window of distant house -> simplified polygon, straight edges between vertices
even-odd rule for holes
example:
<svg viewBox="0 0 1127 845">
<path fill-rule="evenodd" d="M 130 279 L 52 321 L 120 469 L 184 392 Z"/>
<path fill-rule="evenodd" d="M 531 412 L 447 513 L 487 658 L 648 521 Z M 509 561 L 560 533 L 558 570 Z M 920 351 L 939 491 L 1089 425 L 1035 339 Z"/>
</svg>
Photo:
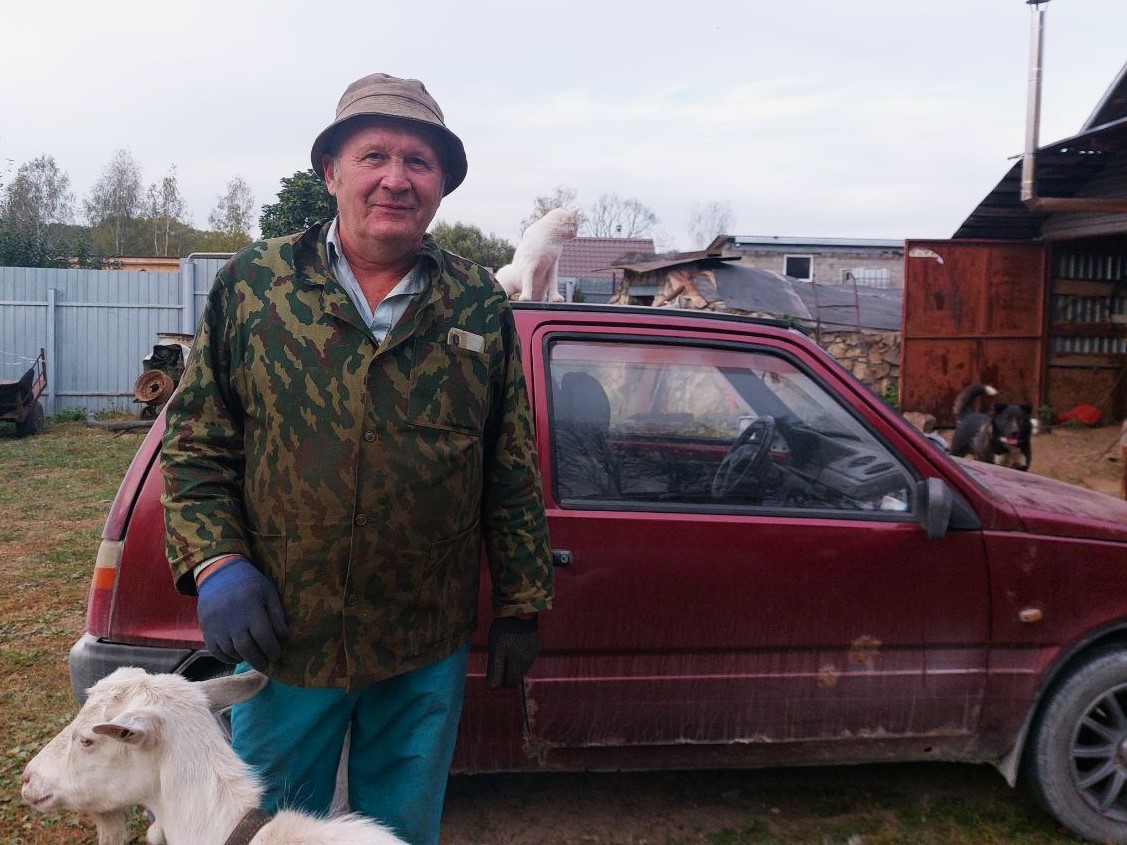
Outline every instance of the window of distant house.
<svg viewBox="0 0 1127 845">
<path fill-rule="evenodd" d="M 891 287 L 891 270 L 887 268 L 856 267 L 841 270 L 843 284 L 856 284 L 860 286 L 885 289 Z"/>
<path fill-rule="evenodd" d="M 784 271 L 785 275 L 805 281 L 812 281 L 813 257 L 808 255 L 785 255 Z"/>
</svg>

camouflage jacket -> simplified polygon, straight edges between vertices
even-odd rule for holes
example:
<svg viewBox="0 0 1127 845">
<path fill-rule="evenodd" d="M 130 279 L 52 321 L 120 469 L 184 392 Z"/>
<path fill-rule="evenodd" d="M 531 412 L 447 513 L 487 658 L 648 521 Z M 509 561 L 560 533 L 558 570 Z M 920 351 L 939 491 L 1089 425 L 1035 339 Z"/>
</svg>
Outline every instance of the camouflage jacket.
<svg viewBox="0 0 1127 845">
<path fill-rule="evenodd" d="M 379 346 L 347 294 L 328 269 L 325 222 L 297 235 L 255 243 L 240 252 L 216 275 L 180 387 L 169 404 L 162 453 L 167 554 L 179 592 L 194 594 L 193 567 L 218 554 L 243 553 L 278 585 L 291 629 L 282 658 L 269 673 L 289 685 L 355 687 L 440 660 L 468 640 L 476 624 L 482 543 L 490 564 L 494 613 L 500 617 L 550 608 L 552 576 L 533 430 L 515 326 L 505 293 L 481 267 L 442 250 L 428 236 L 419 251 L 429 269 L 429 283 Z"/>
</svg>

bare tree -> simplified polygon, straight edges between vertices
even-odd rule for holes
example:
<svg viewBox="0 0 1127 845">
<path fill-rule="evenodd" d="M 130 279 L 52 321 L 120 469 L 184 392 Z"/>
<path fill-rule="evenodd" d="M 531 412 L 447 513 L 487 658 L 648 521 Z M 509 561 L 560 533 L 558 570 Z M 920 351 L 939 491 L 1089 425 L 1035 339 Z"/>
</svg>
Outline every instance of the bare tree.
<svg viewBox="0 0 1127 845">
<path fill-rule="evenodd" d="M 64 224 L 72 222 L 75 198 L 70 186 L 69 176 L 58 168 L 53 156 L 43 155 L 20 166 L 15 177 L 5 189 L 3 199 L 3 216 L 8 224 L 39 242 L 45 240 L 49 226 L 53 224 Z"/>
<path fill-rule="evenodd" d="M 152 229 L 154 255 L 168 256 L 174 224 L 187 225 L 186 215 L 187 205 L 179 190 L 176 175 L 176 165 L 172 163 L 166 176 L 158 183 L 153 183 L 148 189 L 146 207 Z"/>
<path fill-rule="evenodd" d="M 539 220 L 550 211 L 557 208 L 573 208 L 576 204 L 577 194 L 574 189 L 564 186 L 557 186 L 552 195 L 541 195 L 536 197 L 531 215 L 521 221 L 521 233 L 531 224 Z"/>
<path fill-rule="evenodd" d="M 615 194 L 602 194 L 594 205 L 590 206 L 581 223 L 581 232 L 587 236 L 633 238 L 644 237 L 650 234 L 658 222 L 656 214 L 637 200 L 632 198 L 623 198 Z"/>
<path fill-rule="evenodd" d="M 244 179 L 237 175 L 228 182 L 225 193 L 219 196 L 216 206 L 209 215 L 208 222 L 210 227 L 223 235 L 230 248 L 239 248 L 251 239 L 251 234 L 256 222 L 254 215 L 254 197 Z"/>
<path fill-rule="evenodd" d="M 142 183 L 140 166 L 126 148 L 117 151 L 91 190 L 90 195 L 84 203 L 87 217 L 92 227 L 108 230 L 112 243 L 113 255 L 122 255 L 127 232 L 135 223 L 142 209 Z"/>
<path fill-rule="evenodd" d="M 688 228 L 694 246 L 701 249 L 705 247 L 721 234 L 730 234 L 734 223 L 734 215 L 730 202 L 713 201 L 705 204 L 695 204 L 692 209 Z"/>
<path fill-rule="evenodd" d="M 2 188 L 4 183 L 3 179 L 7 177 L 12 165 L 14 164 L 14 160 L 10 158 L 0 159 L 3 163 L 3 165 L 0 169 L 0 188 Z"/>
</svg>

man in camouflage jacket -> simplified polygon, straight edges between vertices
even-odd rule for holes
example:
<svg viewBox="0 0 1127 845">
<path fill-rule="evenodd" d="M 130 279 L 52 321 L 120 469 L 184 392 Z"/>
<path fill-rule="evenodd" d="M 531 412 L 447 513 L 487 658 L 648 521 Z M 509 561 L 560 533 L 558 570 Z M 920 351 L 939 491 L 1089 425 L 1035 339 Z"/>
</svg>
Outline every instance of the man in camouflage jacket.
<svg viewBox="0 0 1127 845">
<path fill-rule="evenodd" d="M 439 200 L 463 180 L 466 168 L 461 142 L 445 128 L 439 109 L 420 83 L 377 74 L 352 83 L 338 107 L 337 118 L 315 141 L 311 160 L 339 200 L 339 216 L 293 236 L 254 243 L 227 262 L 211 290 L 186 372 L 169 408 L 162 454 L 168 555 L 179 591 L 199 595 L 200 623 L 208 649 L 225 661 L 251 664 L 269 675 L 273 683 L 233 713 L 234 748 L 266 776 L 268 811 L 282 803 L 327 811 L 344 732 L 350 728 L 349 795 L 353 808 L 386 821 L 409 842 L 435 842 L 461 701 L 469 639 L 476 624 L 480 559 L 483 544 L 490 564 L 493 612 L 487 680 L 490 687 L 517 685 L 538 651 L 536 614 L 550 608 L 552 576 L 534 438 L 516 331 L 505 293 L 483 268 L 440 249 L 425 232 Z M 391 256 L 400 283 L 370 284 Z"/>
</svg>

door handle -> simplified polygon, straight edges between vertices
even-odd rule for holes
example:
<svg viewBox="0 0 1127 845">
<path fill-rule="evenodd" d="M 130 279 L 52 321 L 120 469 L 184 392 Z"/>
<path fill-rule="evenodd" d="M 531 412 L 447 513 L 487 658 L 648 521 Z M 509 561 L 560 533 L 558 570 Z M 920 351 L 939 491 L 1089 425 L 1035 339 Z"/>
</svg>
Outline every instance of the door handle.
<svg viewBox="0 0 1127 845">
<path fill-rule="evenodd" d="M 553 549 L 551 552 L 553 567 L 566 567 L 571 566 L 573 559 L 573 555 L 570 551 Z"/>
</svg>

